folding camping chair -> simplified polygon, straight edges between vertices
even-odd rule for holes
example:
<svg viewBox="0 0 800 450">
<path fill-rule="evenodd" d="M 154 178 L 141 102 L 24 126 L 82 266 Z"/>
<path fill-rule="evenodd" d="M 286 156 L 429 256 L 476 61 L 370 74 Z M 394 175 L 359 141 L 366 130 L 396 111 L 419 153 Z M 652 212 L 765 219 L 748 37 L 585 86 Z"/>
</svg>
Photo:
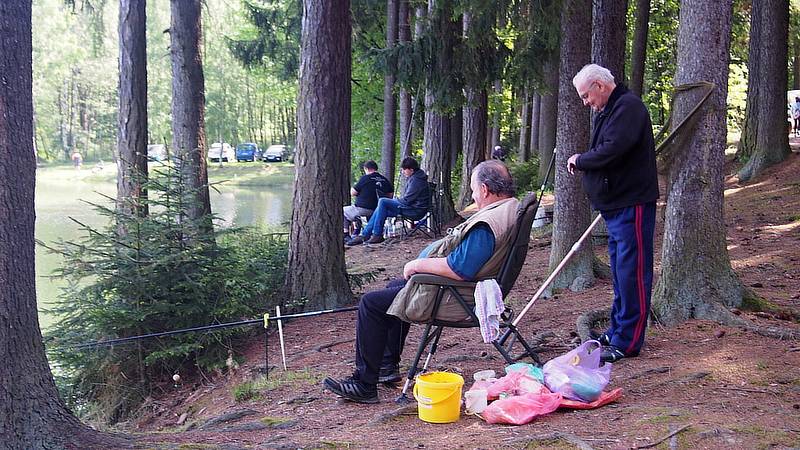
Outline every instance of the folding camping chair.
<svg viewBox="0 0 800 450">
<path fill-rule="evenodd" d="M 408 401 L 407 391 L 417 372 L 425 371 L 436 349 L 444 327 L 463 328 L 480 327 L 479 320 L 474 311 L 474 304 L 466 300 L 457 288 L 464 288 L 473 293 L 477 283 L 456 280 L 429 274 L 414 274 L 409 281 L 439 287 L 434 303 L 431 319 L 427 324 L 409 372 L 402 392 L 396 402 L 400 403 Z M 513 244 L 496 279 L 505 298 L 513 287 L 526 258 L 532 225 L 540 201 L 535 193 L 528 193 L 519 206 L 515 225 L 513 231 Z M 506 329 L 503 337 L 493 342 L 494 347 L 499 351 L 507 363 L 511 364 L 525 357 L 530 357 L 538 365 L 542 365 L 537 354 L 524 339 L 516 326 L 512 323 L 513 311 L 507 307 L 501 318 L 501 327 Z M 445 293 L 451 294 L 467 315 L 467 320 L 455 322 L 436 319 Z M 417 369 L 423 352 L 430 343 L 430 350 L 422 369 Z M 516 356 L 512 354 L 512 346 L 517 340 L 525 350 Z"/>
<path fill-rule="evenodd" d="M 402 236 L 405 238 L 412 236 L 417 232 L 421 232 L 430 238 L 435 237 L 440 234 L 440 228 L 435 216 L 434 211 L 438 197 L 437 192 L 437 184 L 432 182 L 428 182 L 429 190 L 429 199 L 428 206 L 422 214 L 413 214 L 401 207 L 397 217 L 400 221 L 402 229 Z"/>
</svg>

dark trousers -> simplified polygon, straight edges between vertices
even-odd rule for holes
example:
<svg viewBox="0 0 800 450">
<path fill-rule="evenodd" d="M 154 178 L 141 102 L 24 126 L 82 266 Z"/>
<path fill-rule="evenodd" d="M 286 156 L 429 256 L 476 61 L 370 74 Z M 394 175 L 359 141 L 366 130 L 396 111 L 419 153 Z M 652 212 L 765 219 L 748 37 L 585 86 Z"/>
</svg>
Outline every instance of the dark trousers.
<svg viewBox="0 0 800 450">
<path fill-rule="evenodd" d="M 380 367 L 398 364 L 400 360 L 405 340 L 409 330 L 410 324 L 386 313 L 398 292 L 406 285 L 406 279 L 396 279 L 389 282 L 386 288 L 363 295 L 359 303 L 356 330 L 356 366 L 360 381 L 369 384 L 377 384 Z"/>
<path fill-rule="evenodd" d="M 653 274 L 653 239 L 655 224 L 655 202 L 601 212 L 609 232 L 608 249 L 613 278 L 614 298 L 611 311 L 610 326 L 606 333 L 610 339 L 610 343 L 624 352 L 628 356 L 638 355 L 642 347 L 650 308 Z"/>
</svg>

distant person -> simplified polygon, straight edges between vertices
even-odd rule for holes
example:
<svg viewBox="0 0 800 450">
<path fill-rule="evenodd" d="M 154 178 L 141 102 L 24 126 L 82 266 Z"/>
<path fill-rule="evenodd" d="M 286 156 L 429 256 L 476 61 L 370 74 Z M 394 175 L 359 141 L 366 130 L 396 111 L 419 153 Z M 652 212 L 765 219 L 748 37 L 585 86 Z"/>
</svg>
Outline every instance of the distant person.
<svg viewBox="0 0 800 450">
<path fill-rule="evenodd" d="M 367 224 L 359 235 L 347 242 L 348 247 L 365 243 L 376 244 L 384 241 L 383 232 L 384 223 L 387 217 L 396 217 L 402 209 L 403 215 L 411 217 L 424 215 L 430 205 L 430 189 L 428 183 L 428 178 L 424 171 L 420 169 L 419 164 L 414 158 L 408 157 L 401 162 L 401 172 L 408 179 L 403 196 L 397 199 L 387 198 L 380 198 L 375 210 Z"/>
<path fill-rule="evenodd" d="M 75 169 L 80 169 L 82 164 L 83 159 L 81 153 L 77 150 L 72 153 L 71 158 L 73 165 Z"/>
<path fill-rule="evenodd" d="M 344 229 L 345 239 L 349 238 L 349 225 L 353 222 L 358 223 L 357 233 L 360 233 L 360 216 L 371 216 L 377 207 L 379 198 L 384 197 L 392 198 L 393 194 L 393 185 L 387 178 L 378 172 L 378 167 L 375 161 L 369 160 L 363 164 L 364 174 L 350 190 L 351 195 L 355 197 L 354 204 L 343 207 L 344 223 Z"/>
<path fill-rule="evenodd" d="M 499 145 L 494 147 L 492 154 L 492 158 L 497 160 L 504 161 L 506 161 L 505 160 L 507 156 L 507 150 L 503 147 Z"/>
<path fill-rule="evenodd" d="M 800 132 L 800 97 L 795 97 L 795 101 L 792 105 L 792 116 L 794 124 L 793 130 L 796 137 Z"/>
</svg>

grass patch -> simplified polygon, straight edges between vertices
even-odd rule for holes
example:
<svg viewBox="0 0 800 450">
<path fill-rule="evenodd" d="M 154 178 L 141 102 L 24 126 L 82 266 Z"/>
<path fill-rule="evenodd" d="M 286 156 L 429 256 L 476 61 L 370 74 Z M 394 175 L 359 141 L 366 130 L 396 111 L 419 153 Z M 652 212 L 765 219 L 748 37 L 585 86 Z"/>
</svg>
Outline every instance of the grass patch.
<svg viewBox="0 0 800 450">
<path fill-rule="evenodd" d="M 355 443 L 344 441 L 319 441 L 320 448 L 333 449 L 347 449 L 354 448 Z"/>
<path fill-rule="evenodd" d="M 322 379 L 322 375 L 305 367 L 304 369 L 275 372 L 269 378 L 262 376 L 250 381 L 246 381 L 235 386 L 232 390 L 233 399 L 237 402 L 242 402 L 251 400 L 261 398 L 263 392 L 274 390 L 286 385 L 291 385 L 295 386 L 300 384 L 311 385 L 318 384 Z"/>
<path fill-rule="evenodd" d="M 550 439 L 544 439 L 533 441 L 528 443 L 524 448 L 528 450 L 540 449 L 567 450 L 571 450 L 579 448 L 578 446 L 567 441 L 561 438 L 552 438 Z"/>
<path fill-rule="evenodd" d="M 650 413 L 654 414 L 653 416 L 640 419 L 637 423 L 660 424 L 667 424 L 675 422 L 685 422 L 693 416 L 686 411 L 678 410 L 667 408 L 653 408 L 646 411 L 641 411 L 644 413 Z"/>
<path fill-rule="evenodd" d="M 766 449 L 778 446 L 785 446 L 789 447 L 797 445 L 796 438 L 793 434 L 786 431 L 763 427 L 758 425 L 734 425 L 729 428 L 738 433 L 748 435 L 756 438 L 759 442 L 756 448 L 761 449 Z"/>
<path fill-rule="evenodd" d="M 291 422 L 291 419 L 278 417 L 267 416 L 260 419 L 260 422 L 268 426 L 273 427 L 285 424 Z"/>
<path fill-rule="evenodd" d="M 187 443 L 185 444 L 180 444 L 178 447 L 179 450 L 205 450 L 216 449 L 220 448 L 217 445 L 197 443 Z"/>
<path fill-rule="evenodd" d="M 260 393 L 256 387 L 256 383 L 253 381 L 248 381 L 235 386 L 234 386 L 232 390 L 232 394 L 234 399 L 237 403 L 260 398 Z"/>
<path fill-rule="evenodd" d="M 293 183 L 295 171 L 294 165 L 286 162 L 278 163 L 232 163 L 228 162 L 221 167 L 216 163 L 210 163 L 208 166 L 208 174 L 210 183 L 219 182 L 223 182 L 227 185 L 240 186 L 289 186 Z"/>
</svg>

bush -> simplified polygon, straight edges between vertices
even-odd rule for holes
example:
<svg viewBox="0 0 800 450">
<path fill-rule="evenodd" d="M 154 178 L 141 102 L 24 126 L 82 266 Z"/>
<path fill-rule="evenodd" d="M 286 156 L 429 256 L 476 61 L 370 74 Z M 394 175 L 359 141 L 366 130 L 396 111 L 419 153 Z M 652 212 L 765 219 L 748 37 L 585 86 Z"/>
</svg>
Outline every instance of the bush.
<svg viewBox="0 0 800 450">
<path fill-rule="evenodd" d="M 539 159 L 533 156 L 529 161 L 520 163 L 514 162 L 509 163 L 508 165 L 515 182 L 517 189 L 517 195 L 523 195 L 528 191 L 534 191 L 538 190 L 539 186 L 538 172 L 539 168 Z"/>
<path fill-rule="evenodd" d="M 90 412 L 99 420 L 113 423 L 125 417 L 155 386 L 178 371 L 211 370 L 225 367 L 225 361 L 233 352 L 233 342 L 249 330 L 240 327 L 146 339 L 109 346 L 75 347 L 76 344 L 113 339 L 254 318 L 276 303 L 275 293 L 282 285 L 286 269 L 287 242 L 280 239 L 265 239 L 261 233 L 251 229 L 208 231 L 211 216 L 190 220 L 182 213 L 195 196 L 185 190 L 178 171 L 168 167 L 165 172 L 156 171 L 147 184 L 149 215 L 143 218 L 122 214 L 103 206 L 93 205 L 96 210 L 110 219 L 106 229 L 98 230 L 82 225 L 85 236 L 80 242 L 61 242 L 49 249 L 64 257 L 64 266 L 54 274 L 70 281 L 53 311 L 59 318 L 45 337 L 62 386 L 70 386 L 64 397 L 79 414 Z"/>
</svg>

